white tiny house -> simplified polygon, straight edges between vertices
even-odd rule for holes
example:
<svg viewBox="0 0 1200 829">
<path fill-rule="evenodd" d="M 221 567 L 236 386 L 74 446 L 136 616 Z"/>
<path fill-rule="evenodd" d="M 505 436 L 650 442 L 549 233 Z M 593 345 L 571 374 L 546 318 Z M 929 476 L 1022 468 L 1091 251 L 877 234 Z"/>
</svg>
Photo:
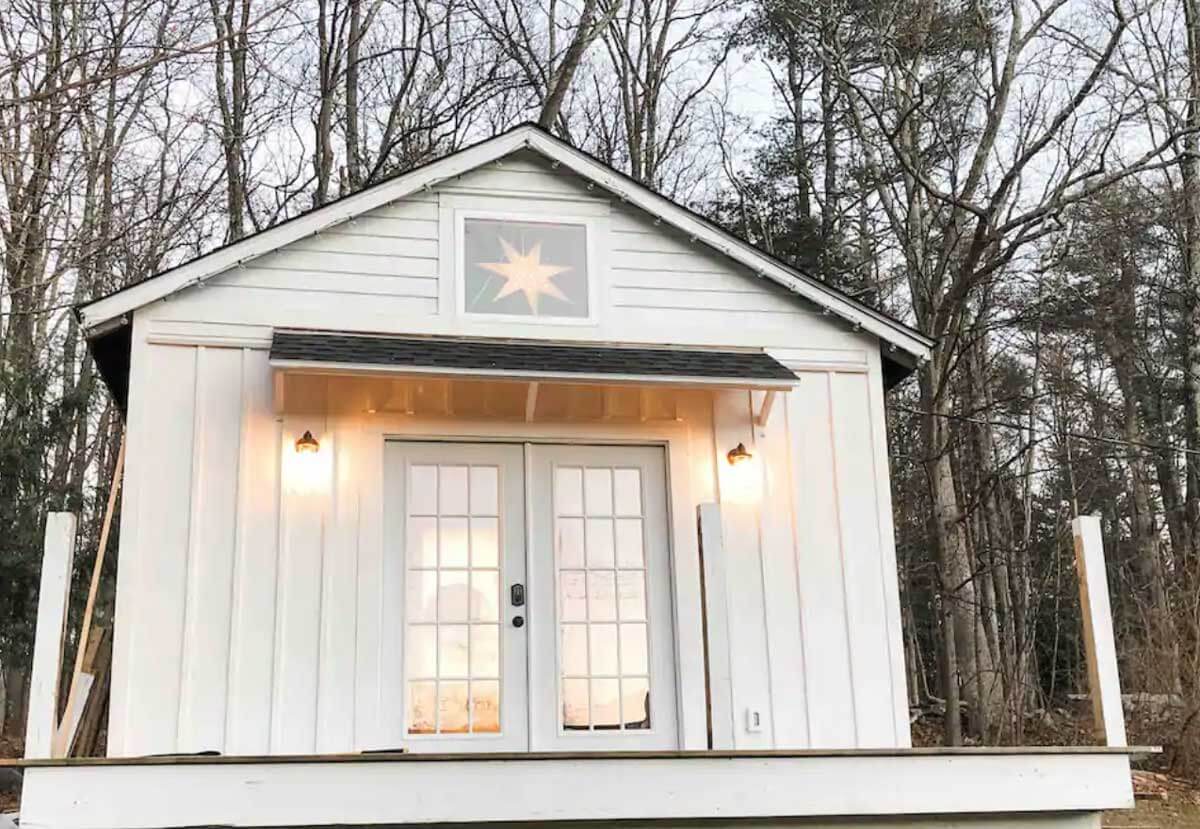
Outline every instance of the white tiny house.
<svg viewBox="0 0 1200 829">
<path fill-rule="evenodd" d="M 80 307 L 101 372 L 124 409 L 128 428 L 107 758 L 29 758 L 23 825 L 88 827 L 249 826 L 708 819 L 859 818 L 920 825 L 972 814 L 998 827 L 1038 818 L 1062 826 L 1098 826 L 1098 811 L 1130 802 L 1127 753 L 1121 748 L 980 751 L 911 749 L 888 472 L 884 393 L 928 355 L 928 337 L 811 279 L 532 126 L 523 126 Z"/>
</svg>

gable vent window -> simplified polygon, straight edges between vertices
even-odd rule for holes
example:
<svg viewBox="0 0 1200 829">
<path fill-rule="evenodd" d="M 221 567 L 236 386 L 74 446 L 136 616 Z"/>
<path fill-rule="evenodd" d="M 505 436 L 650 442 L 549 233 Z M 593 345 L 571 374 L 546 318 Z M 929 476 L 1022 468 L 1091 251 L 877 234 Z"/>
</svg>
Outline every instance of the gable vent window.
<svg viewBox="0 0 1200 829">
<path fill-rule="evenodd" d="M 594 316 L 592 287 L 590 282 L 588 225 L 584 223 L 523 221 L 483 218 L 465 218 L 461 226 L 462 256 L 462 310 L 468 314 L 570 321 L 588 321 Z"/>
</svg>

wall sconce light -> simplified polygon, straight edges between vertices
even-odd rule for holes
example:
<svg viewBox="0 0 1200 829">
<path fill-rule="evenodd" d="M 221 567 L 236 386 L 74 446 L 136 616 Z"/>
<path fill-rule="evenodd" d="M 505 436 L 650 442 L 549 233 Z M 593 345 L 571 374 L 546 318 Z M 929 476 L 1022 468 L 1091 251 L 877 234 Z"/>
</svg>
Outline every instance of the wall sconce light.
<svg viewBox="0 0 1200 829">
<path fill-rule="evenodd" d="M 727 452 L 727 459 L 730 464 L 735 466 L 740 463 L 750 460 L 753 456 L 752 452 L 745 447 L 744 443 L 740 442 L 735 447 Z"/>
<path fill-rule="evenodd" d="M 314 454 L 318 452 L 320 448 L 320 443 L 312 434 L 310 430 L 306 430 L 302 436 L 295 441 L 295 452 L 302 454 Z"/>
</svg>

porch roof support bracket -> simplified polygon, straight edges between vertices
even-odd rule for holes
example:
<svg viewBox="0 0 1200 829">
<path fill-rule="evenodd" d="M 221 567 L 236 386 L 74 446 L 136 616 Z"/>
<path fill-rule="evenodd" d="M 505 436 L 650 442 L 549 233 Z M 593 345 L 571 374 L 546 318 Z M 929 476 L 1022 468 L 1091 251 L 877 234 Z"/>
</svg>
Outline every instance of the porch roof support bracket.
<svg viewBox="0 0 1200 829">
<path fill-rule="evenodd" d="M 526 396 L 525 409 L 525 422 L 533 422 L 536 409 L 540 383 L 533 381 L 528 384 Z"/>
<path fill-rule="evenodd" d="M 775 390 L 766 390 L 759 412 L 754 417 L 754 422 L 757 427 L 765 427 L 767 423 L 778 392 Z"/>
</svg>

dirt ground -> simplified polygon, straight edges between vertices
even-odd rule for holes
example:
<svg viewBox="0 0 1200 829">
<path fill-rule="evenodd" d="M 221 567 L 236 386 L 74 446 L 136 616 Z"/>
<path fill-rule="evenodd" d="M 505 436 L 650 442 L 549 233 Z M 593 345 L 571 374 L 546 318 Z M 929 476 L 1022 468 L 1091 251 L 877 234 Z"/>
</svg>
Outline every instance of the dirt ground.
<svg viewBox="0 0 1200 829">
<path fill-rule="evenodd" d="M 1194 827 L 1200 829 L 1200 792 L 1195 783 L 1171 778 L 1159 774 L 1137 771 L 1134 776 L 1136 806 L 1134 810 L 1110 812 L 1104 816 L 1103 825 L 1115 829 L 1181 829 Z"/>
</svg>

